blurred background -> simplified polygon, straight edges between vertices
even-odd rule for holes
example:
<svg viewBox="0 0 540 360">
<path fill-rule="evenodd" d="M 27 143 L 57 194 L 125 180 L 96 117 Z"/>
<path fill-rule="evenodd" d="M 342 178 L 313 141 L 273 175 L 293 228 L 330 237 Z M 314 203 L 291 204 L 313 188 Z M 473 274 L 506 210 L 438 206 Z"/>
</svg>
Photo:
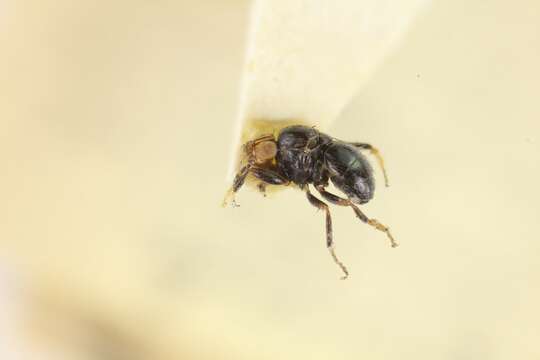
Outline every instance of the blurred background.
<svg viewBox="0 0 540 360">
<path fill-rule="evenodd" d="M 540 69 L 540 2 L 532 0 L 474 2 L 437 0 L 416 20 L 399 50 L 386 61 L 350 104 L 329 132 L 340 139 L 371 142 L 384 153 L 392 187 L 385 189 L 377 172 L 379 187 L 374 200 L 364 207 L 367 214 L 389 225 L 402 246 L 391 250 L 384 235 L 357 221 L 350 209 L 333 208 L 334 234 L 338 253 L 352 274 L 345 282 L 324 247 L 324 216 L 308 204 L 302 192 L 286 189 L 267 199 L 248 189 L 238 195 L 239 208 L 221 208 L 231 137 L 237 106 L 249 1 L 58 1 L 2 0 L 0 4 L 0 356 L 4 359 L 359 359 L 540 359 L 540 218 Z"/>
</svg>

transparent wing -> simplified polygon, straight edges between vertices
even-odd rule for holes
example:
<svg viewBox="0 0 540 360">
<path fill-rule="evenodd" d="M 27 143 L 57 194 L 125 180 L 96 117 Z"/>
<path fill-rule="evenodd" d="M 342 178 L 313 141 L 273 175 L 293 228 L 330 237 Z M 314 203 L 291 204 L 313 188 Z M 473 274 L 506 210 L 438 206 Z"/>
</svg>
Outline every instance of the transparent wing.
<svg viewBox="0 0 540 360">
<path fill-rule="evenodd" d="M 342 0 L 338 1 L 316 0 L 255 0 L 252 11 L 251 25 L 246 52 L 243 83 L 229 176 L 235 170 L 240 143 L 282 126 L 286 120 L 313 125 L 323 130 L 331 124 L 377 66 L 396 46 L 414 15 L 418 13 L 428 0 Z"/>
</svg>

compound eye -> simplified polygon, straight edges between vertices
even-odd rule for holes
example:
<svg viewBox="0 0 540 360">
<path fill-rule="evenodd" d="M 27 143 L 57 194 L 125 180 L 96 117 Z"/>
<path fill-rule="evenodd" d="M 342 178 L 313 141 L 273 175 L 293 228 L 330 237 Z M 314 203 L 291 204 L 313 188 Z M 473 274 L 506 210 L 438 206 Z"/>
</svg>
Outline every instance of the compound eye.
<svg viewBox="0 0 540 360">
<path fill-rule="evenodd" d="M 255 146 L 254 151 L 255 159 L 257 163 L 263 163 L 274 158 L 277 153 L 277 144 L 273 141 L 263 141 Z"/>
</svg>

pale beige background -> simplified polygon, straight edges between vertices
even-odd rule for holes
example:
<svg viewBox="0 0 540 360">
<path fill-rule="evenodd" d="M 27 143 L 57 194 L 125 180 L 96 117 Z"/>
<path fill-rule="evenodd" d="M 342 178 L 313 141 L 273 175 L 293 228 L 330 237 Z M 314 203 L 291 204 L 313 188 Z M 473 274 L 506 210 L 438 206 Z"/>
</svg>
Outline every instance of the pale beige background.
<svg viewBox="0 0 540 360">
<path fill-rule="evenodd" d="M 383 236 L 357 221 L 349 209 L 334 209 L 335 238 L 338 252 L 353 274 L 343 283 L 324 246 L 323 215 L 312 208 L 301 193 L 288 189 L 267 200 L 248 190 L 239 194 L 240 209 L 220 208 L 236 106 L 248 1 L 48 1 L 2 1 L 0 11 L 0 68 L 1 254 L 2 271 L 11 274 L 27 319 L 24 332 L 38 350 L 82 359 L 483 359 L 540 359 L 540 232 L 539 227 L 540 135 L 540 2 L 535 0 L 503 1 L 436 1 L 413 26 L 401 49 L 384 64 L 335 124 L 331 134 L 347 139 L 373 142 L 385 152 L 392 187 L 380 189 L 365 211 L 391 226 L 402 247 L 390 250 Z"/>
</svg>

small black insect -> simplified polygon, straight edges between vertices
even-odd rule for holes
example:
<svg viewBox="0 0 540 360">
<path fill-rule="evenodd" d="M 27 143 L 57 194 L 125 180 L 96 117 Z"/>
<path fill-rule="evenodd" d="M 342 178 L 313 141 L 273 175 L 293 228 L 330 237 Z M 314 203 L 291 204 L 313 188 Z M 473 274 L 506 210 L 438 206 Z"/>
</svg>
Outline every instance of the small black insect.
<svg viewBox="0 0 540 360">
<path fill-rule="evenodd" d="M 252 174 L 259 182 L 258 189 L 264 193 L 267 184 L 276 185 L 284 185 L 295 184 L 306 193 L 309 203 L 326 212 L 326 238 L 327 246 L 334 260 L 340 267 L 344 274 L 343 280 L 348 276 L 347 268 L 338 259 L 333 249 L 332 224 L 329 206 L 310 192 L 311 184 L 323 198 L 332 204 L 351 207 L 360 220 L 386 233 L 393 248 L 397 245 L 388 228 L 374 219 L 369 218 L 355 205 L 368 203 L 373 197 L 375 186 L 371 165 L 359 150 L 368 150 L 375 156 L 383 172 L 386 186 L 388 186 L 387 178 L 382 158 L 377 149 L 367 143 L 346 142 L 338 140 L 307 126 L 297 125 L 283 128 L 276 137 L 272 135 L 266 135 L 243 144 L 244 160 L 228 194 L 233 198 L 232 203 L 236 206 L 234 196 L 244 183 L 248 174 Z M 330 181 L 348 197 L 343 199 L 325 190 Z"/>
</svg>

